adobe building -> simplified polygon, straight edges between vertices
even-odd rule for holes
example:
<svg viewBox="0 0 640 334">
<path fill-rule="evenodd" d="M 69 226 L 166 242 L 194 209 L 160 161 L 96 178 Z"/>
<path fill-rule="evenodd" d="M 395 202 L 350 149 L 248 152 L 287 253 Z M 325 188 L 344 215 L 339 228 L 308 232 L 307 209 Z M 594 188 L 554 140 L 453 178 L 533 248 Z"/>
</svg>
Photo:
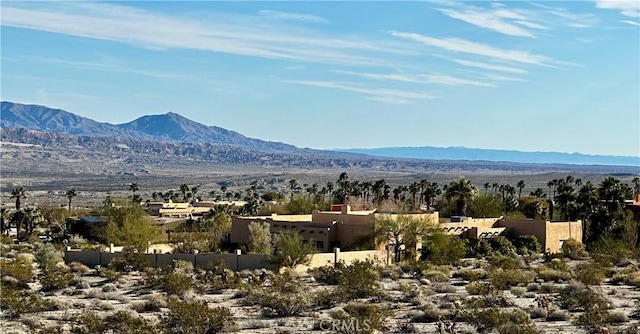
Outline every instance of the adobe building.
<svg viewBox="0 0 640 334">
<path fill-rule="evenodd" d="M 490 238 L 494 236 L 502 234 L 507 231 L 517 236 L 524 235 L 534 235 L 541 245 L 543 250 L 547 253 L 557 253 L 561 252 L 562 243 L 568 239 L 574 239 L 582 243 L 582 221 L 552 221 L 537 219 L 533 219 L 495 218 L 477 219 L 466 217 L 454 217 L 449 221 L 441 222 L 440 226 L 446 233 L 451 234 L 459 235 L 464 238 L 478 239 L 481 238 Z"/>
<path fill-rule="evenodd" d="M 287 230 L 296 231 L 304 241 L 312 241 L 318 249 L 324 252 L 328 252 L 337 247 L 348 250 L 359 238 L 371 236 L 374 232 L 376 218 L 385 217 L 396 219 L 400 215 L 394 214 L 378 213 L 374 210 L 364 210 L 352 211 L 349 205 L 333 206 L 331 211 L 315 211 L 311 214 L 299 215 L 280 215 L 274 214 L 270 216 L 248 217 L 233 216 L 230 240 L 232 243 L 243 244 L 250 242 L 249 224 L 253 222 L 269 223 L 271 233 L 276 233 Z M 439 212 L 432 213 L 412 214 L 404 215 L 414 218 L 424 219 L 431 225 L 440 227 L 445 233 L 459 236 L 463 238 L 490 238 L 508 231 L 516 235 L 534 235 L 547 253 L 560 253 L 563 241 L 572 238 L 582 243 L 582 222 L 561 222 L 529 219 L 489 218 L 453 217 L 449 219 L 439 219 Z M 382 250 L 386 245 L 378 245 Z M 422 248 L 419 243 L 416 248 Z"/>
</svg>

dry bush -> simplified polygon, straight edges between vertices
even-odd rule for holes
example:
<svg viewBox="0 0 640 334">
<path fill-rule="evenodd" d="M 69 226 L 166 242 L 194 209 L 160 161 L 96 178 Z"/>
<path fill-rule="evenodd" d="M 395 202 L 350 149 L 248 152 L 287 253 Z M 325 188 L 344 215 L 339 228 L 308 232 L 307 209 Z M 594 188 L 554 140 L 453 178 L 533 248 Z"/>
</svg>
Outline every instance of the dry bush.
<svg viewBox="0 0 640 334">
<path fill-rule="evenodd" d="M 489 278 L 492 286 L 500 290 L 504 290 L 510 287 L 515 286 L 521 285 L 526 286 L 527 284 L 532 282 L 535 277 L 535 273 L 530 271 L 526 271 L 509 269 L 495 269 L 489 274 Z"/>
<path fill-rule="evenodd" d="M 464 280 L 472 282 L 475 281 L 488 278 L 488 274 L 486 270 L 484 269 L 465 269 L 467 270 L 462 270 L 454 273 L 452 277 L 458 277 L 463 279 Z"/>
</svg>

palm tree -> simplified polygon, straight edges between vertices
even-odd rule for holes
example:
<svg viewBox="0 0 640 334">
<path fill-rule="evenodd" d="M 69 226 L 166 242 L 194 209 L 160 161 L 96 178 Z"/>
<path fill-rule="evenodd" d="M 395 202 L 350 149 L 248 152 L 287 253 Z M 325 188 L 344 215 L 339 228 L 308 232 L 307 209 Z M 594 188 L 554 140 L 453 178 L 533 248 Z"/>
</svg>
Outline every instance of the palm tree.
<svg viewBox="0 0 640 334">
<path fill-rule="evenodd" d="M 214 201 L 216 198 L 216 190 L 211 190 L 209 193 L 209 197 L 211 197 Z"/>
<path fill-rule="evenodd" d="M 519 180 L 517 184 L 517 188 L 519 189 L 518 198 L 519 198 L 523 197 L 521 196 L 522 190 L 525 186 L 525 182 L 523 180 Z"/>
<path fill-rule="evenodd" d="M 569 209 L 576 203 L 574 203 L 577 197 L 574 189 L 571 183 L 561 179 L 558 183 L 557 190 L 557 195 L 554 199 L 558 202 L 558 206 L 563 209 L 563 218 L 566 220 L 570 220 Z"/>
<path fill-rule="evenodd" d="M 634 192 L 636 196 L 639 195 L 640 195 L 640 177 L 634 177 L 632 181 L 634 185 Z"/>
<path fill-rule="evenodd" d="M 485 194 L 486 195 L 488 194 L 488 190 L 491 186 L 491 184 L 487 182 L 487 183 L 484 184 Z"/>
<path fill-rule="evenodd" d="M 449 200 L 456 200 L 456 205 L 457 211 L 461 216 L 466 216 L 467 212 L 468 203 L 474 194 L 477 190 L 475 186 L 468 180 L 461 176 L 457 181 L 453 181 L 448 185 L 445 193 L 445 197 Z"/>
<path fill-rule="evenodd" d="M 333 182 L 329 181 L 328 181 L 325 186 L 327 193 L 329 197 L 329 202 L 331 202 L 333 201 L 332 197 L 334 188 L 334 186 Z"/>
<path fill-rule="evenodd" d="M 16 186 L 13 190 L 10 198 L 15 199 L 15 207 L 16 211 L 19 211 L 21 207 L 21 200 L 27 198 L 27 194 L 26 189 L 25 189 L 21 186 Z"/>
<path fill-rule="evenodd" d="M 139 189 L 139 187 L 137 183 L 131 183 L 129 186 L 129 190 L 132 191 L 132 192 L 134 196 Z"/>
<path fill-rule="evenodd" d="M 537 198 L 544 199 L 548 196 L 547 195 L 542 188 L 537 188 L 536 190 L 530 193 L 530 196 L 536 197 Z"/>
<path fill-rule="evenodd" d="M 416 208 L 418 207 L 418 202 L 417 204 L 416 196 L 420 191 L 420 185 L 418 182 L 414 182 L 410 184 L 408 188 L 410 193 L 412 196 L 413 203 L 413 207 Z"/>
<path fill-rule="evenodd" d="M 181 192 L 183 196 L 183 202 L 187 202 L 187 194 L 189 191 L 190 190 L 189 185 L 185 184 L 181 184 L 179 188 L 179 192 Z"/>
<path fill-rule="evenodd" d="M 65 194 L 65 195 L 68 199 L 68 208 L 69 212 L 71 212 L 71 208 L 72 198 L 76 197 L 77 195 L 75 188 L 70 188 L 72 189 L 67 190 Z"/>
<path fill-rule="evenodd" d="M 191 187 L 192 200 L 192 204 L 195 203 L 196 198 L 196 194 L 199 190 L 200 189 L 196 186 L 192 186 L 194 187 Z"/>
</svg>

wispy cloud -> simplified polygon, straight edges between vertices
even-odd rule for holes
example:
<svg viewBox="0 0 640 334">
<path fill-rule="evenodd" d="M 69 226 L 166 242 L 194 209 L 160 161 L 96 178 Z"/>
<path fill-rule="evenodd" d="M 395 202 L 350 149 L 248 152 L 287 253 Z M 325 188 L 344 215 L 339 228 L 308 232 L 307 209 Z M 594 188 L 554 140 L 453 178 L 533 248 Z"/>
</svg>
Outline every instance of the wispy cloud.
<svg viewBox="0 0 640 334">
<path fill-rule="evenodd" d="M 343 90 L 347 91 L 360 93 L 366 95 L 368 99 L 374 100 L 387 103 L 400 104 L 408 104 L 415 100 L 430 99 L 434 99 L 439 97 L 427 92 L 416 92 L 382 88 L 372 88 L 360 87 L 352 83 L 346 83 L 326 81 L 316 81 L 294 80 L 284 80 L 285 83 L 311 86 Z"/>
<path fill-rule="evenodd" d="M 393 36 L 410 40 L 426 45 L 454 52 L 472 54 L 497 59 L 520 63 L 543 66 L 551 66 L 553 59 L 546 56 L 534 54 L 524 51 L 502 49 L 487 45 L 459 38 L 436 38 L 414 33 L 392 31 L 388 32 Z"/>
<path fill-rule="evenodd" d="M 323 34 L 307 30 L 300 32 L 290 27 L 279 26 L 275 23 L 244 24 L 248 19 L 237 14 L 221 15 L 205 20 L 201 18 L 169 16 L 131 7 L 102 3 L 71 2 L 62 4 L 56 2 L 30 3 L 14 3 L 2 6 L 2 25 L 53 32 L 82 37 L 115 41 L 132 44 L 137 46 L 161 49 L 181 48 L 264 58 L 298 60 L 308 62 L 357 65 L 378 65 L 386 63 L 385 54 L 397 54 L 402 52 L 393 41 L 369 40 L 355 38 L 344 38 L 328 37 Z"/>
<path fill-rule="evenodd" d="M 258 12 L 259 14 L 266 17 L 282 20 L 286 20 L 299 21 L 314 23 L 329 23 L 325 18 L 319 16 L 299 13 L 285 12 L 269 10 L 263 10 Z"/>
<path fill-rule="evenodd" d="M 114 72 L 126 73 L 145 76 L 154 78 L 169 79 L 191 80 L 196 78 L 193 76 L 157 71 L 147 70 L 129 67 L 125 66 L 92 62 L 66 60 L 54 58 L 47 58 L 37 57 L 26 60 L 30 61 L 34 61 L 38 62 L 56 64 L 81 69 Z"/>
<path fill-rule="evenodd" d="M 515 10 L 509 10 L 501 7 L 486 9 L 475 7 L 469 7 L 463 10 L 440 9 L 440 12 L 452 18 L 457 19 L 482 28 L 498 32 L 506 35 L 532 38 L 536 36 L 528 29 L 542 29 L 547 30 L 548 28 L 536 23 L 529 22 L 530 18 L 526 17 L 523 11 Z"/>
<path fill-rule="evenodd" d="M 623 20 L 620 22 L 622 22 L 632 25 L 636 26 L 640 26 L 640 22 L 627 20 Z"/>
<path fill-rule="evenodd" d="M 337 73 L 352 75 L 364 78 L 378 80 L 385 80 L 424 84 L 436 84 L 456 86 L 471 86 L 492 87 L 494 84 L 477 81 L 441 74 L 416 74 L 390 73 L 386 74 L 348 71 L 334 71 Z"/>
<path fill-rule="evenodd" d="M 471 61 L 459 59 L 448 59 L 456 63 L 464 66 L 473 67 L 497 71 L 522 74 L 527 73 L 527 71 L 523 69 L 507 66 L 491 64 L 480 62 Z"/>
<path fill-rule="evenodd" d="M 531 6 L 542 9 L 539 14 L 542 20 L 553 22 L 554 25 L 561 26 L 566 26 L 574 28 L 587 28 L 595 26 L 599 21 L 598 17 L 592 13 L 578 13 L 572 12 L 563 7 L 550 6 L 546 4 L 536 3 L 529 3 Z"/>
<path fill-rule="evenodd" d="M 620 14 L 629 17 L 634 17 L 632 18 L 640 17 L 640 2 L 636 0 L 596 0 L 596 7 L 603 9 L 611 9 L 620 11 Z M 626 20 L 622 22 L 627 22 Z"/>
</svg>

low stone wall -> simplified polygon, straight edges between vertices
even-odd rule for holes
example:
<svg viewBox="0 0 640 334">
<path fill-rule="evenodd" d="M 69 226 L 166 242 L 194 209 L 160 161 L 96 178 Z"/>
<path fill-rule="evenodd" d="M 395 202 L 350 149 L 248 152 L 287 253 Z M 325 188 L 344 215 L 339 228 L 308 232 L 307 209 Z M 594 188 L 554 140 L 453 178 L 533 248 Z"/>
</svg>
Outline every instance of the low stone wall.
<svg viewBox="0 0 640 334">
<path fill-rule="evenodd" d="M 267 256 L 258 254 L 242 254 L 238 255 L 229 253 L 221 254 L 197 254 L 175 253 L 173 254 L 143 254 L 153 266 L 164 267 L 171 265 L 173 261 L 182 260 L 193 263 L 194 267 L 205 268 L 222 262 L 226 263 L 227 267 L 233 270 L 243 270 L 247 269 L 251 270 L 264 268 L 274 270 L 278 268 L 269 262 Z M 341 252 L 338 250 L 332 253 L 317 253 L 313 255 L 309 264 L 296 266 L 295 271 L 300 272 L 305 272 L 309 269 L 330 265 L 334 265 L 336 261 L 341 261 L 348 265 L 356 261 L 364 261 L 369 260 L 380 265 L 384 265 L 388 264 L 389 256 L 386 251 L 375 250 L 367 251 L 355 251 Z M 104 266 L 108 265 L 111 260 L 115 258 L 124 256 L 127 253 L 121 252 L 81 251 L 67 250 L 65 253 L 65 262 L 68 264 L 72 262 L 79 262 L 91 267 L 98 265 Z"/>
</svg>

